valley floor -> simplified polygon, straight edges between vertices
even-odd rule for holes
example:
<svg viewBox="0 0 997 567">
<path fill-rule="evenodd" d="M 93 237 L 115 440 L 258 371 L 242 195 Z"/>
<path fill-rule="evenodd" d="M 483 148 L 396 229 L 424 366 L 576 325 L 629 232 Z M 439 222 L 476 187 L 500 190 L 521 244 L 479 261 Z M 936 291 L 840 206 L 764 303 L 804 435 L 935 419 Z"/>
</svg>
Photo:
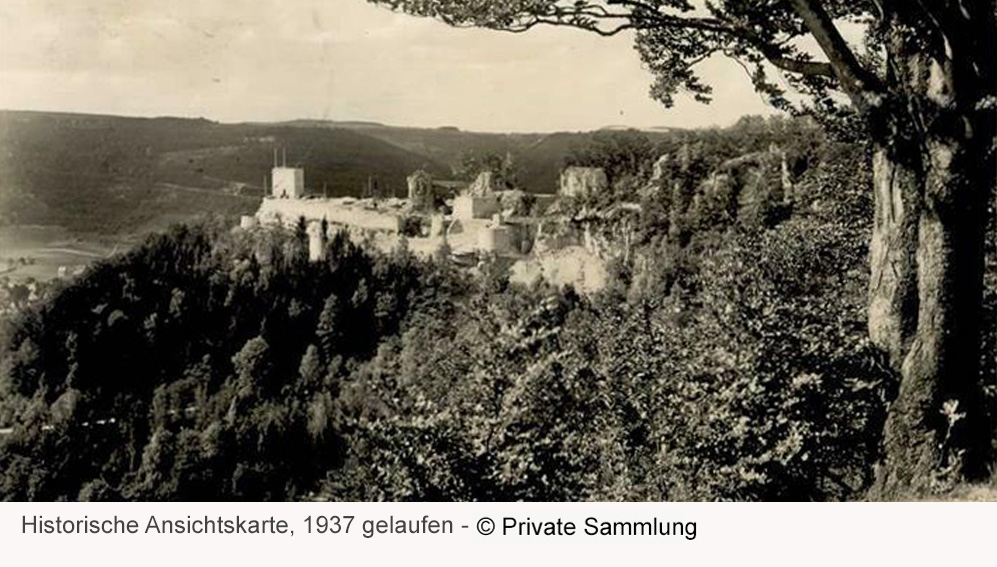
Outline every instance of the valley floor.
<svg viewBox="0 0 997 567">
<path fill-rule="evenodd" d="M 73 274 L 92 262 L 109 256 L 129 246 L 128 242 L 77 236 L 60 227 L 50 226 L 29 225 L 0 227 L 0 276 L 4 276 L 17 280 L 25 280 L 31 278 L 38 280 L 46 280 L 61 276 Z"/>
</svg>

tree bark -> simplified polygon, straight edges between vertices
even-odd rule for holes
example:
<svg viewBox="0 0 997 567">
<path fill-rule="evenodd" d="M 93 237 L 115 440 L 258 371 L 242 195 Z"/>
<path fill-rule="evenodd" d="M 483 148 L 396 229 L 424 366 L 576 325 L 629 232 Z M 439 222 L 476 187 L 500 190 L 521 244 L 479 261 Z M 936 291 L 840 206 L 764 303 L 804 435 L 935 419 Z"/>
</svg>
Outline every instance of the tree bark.
<svg viewBox="0 0 997 567">
<path fill-rule="evenodd" d="M 945 487 L 952 481 L 986 475 L 992 433 L 986 426 L 980 368 L 986 204 L 994 178 L 992 111 L 980 111 L 981 92 L 959 92 L 960 74 L 951 57 L 931 57 L 923 51 L 907 53 L 901 48 L 893 51 L 901 110 L 891 117 L 893 142 L 877 147 L 874 160 L 875 218 L 871 249 L 871 274 L 869 304 L 869 329 L 871 339 L 889 353 L 891 363 L 901 376 L 896 396 L 889 407 L 883 441 L 884 455 L 872 494 L 874 498 L 897 499 Z"/>
<path fill-rule="evenodd" d="M 918 221 L 919 220 L 922 178 L 916 167 L 896 154 L 903 150 L 880 143 L 873 152 L 874 223 L 870 243 L 870 278 L 868 320 L 869 335 L 872 341 L 889 355 L 891 365 L 898 370 L 916 330 L 917 295 L 916 258 Z"/>
<path fill-rule="evenodd" d="M 933 142 L 929 148 L 930 164 L 925 176 L 923 206 L 918 217 L 916 235 L 916 328 L 907 346 L 901 343 L 900 382 L 897 396 L 890 406 L 884 433 L 884 459 L 878 474 L 876 491 L 880 497 L 895 498 L 943 487 L 951 480 L 979 477 L 985 473 L 990 434 L 984 423 L 983 393 L 979 375 L 985 209 L 987 174 L 968 148 Z M 888 319 L 907 323 L 909 312 L 891 312 Z M 900 288 L 893 297 L 904 295 Z"/>
</svg>

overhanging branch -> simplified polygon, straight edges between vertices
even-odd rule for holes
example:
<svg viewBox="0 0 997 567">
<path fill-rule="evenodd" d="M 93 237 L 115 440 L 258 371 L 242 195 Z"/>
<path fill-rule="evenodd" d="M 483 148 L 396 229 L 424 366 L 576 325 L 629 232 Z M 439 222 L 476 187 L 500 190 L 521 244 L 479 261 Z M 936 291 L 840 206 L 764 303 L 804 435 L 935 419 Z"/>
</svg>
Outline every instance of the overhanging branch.
<svg viewBox="0 0 997 567">
<path fill-rule="evenodd" d="M 811 76 L 822 76 L 832 78 L 836 78 L 834 70 L 831 64 L 826 62 L 816 62 L 799 60 L 776 56 L 772 57 L 767 57 L 767 61 L 777 68 L 794 73 Z"/>
<path fill-rule="evenodd" d="M 829 60 L 829 64 L 841 87 L 857 107 L 865 110 L 877 105 L 881 92 L 881 87 L 877 78 L 862 66 L 827 12 L 818 0 L 789 0 L 795 11 Z"/>
<path fill-rule="evenodd" d="M 494 30 L 521 33 L 539 26 L 572 27 L 604 36 L 614 36 L 626 30 L 692 30 L 704 33 L 704 41 L 735 42 L 757 53 L 778 69 L 806 77 L 819 77 L 832 80 L 854 100 L 857 94 L 869 90 L 875 77 L 865 72 L 821 5 L 819 0 L 788 0 L 790 6 L 804 21 L 804 29 L 814 36 L 828 58 L 828 62 L 812 61 L 806 56 L 798 54 L 788 43 L 795 34 L 781 40 L 767 36 L 747 22 L 716 12 L 709 15 L 695 15 L 645 0 L 603 0 L 599 2 L 579 0 L 536 5 L 538 10 L 522 10 L 497 19 L 475 18 L 466 14 L 449 14 L 445 11 L 428 13 L 455 27 L 485 27 Z"/>
</svg>

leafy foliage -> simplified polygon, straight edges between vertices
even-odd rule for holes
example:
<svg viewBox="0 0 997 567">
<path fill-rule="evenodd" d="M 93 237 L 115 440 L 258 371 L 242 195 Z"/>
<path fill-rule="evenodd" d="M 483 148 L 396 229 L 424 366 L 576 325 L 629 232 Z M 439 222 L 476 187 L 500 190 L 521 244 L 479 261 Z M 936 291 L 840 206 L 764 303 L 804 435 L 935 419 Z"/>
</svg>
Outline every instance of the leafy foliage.
<svg viewBox="0 0 997 567">
<path fill-rule="evenodd" d="M 333 242 L 325 262 L 307 263 L 306 243 L 291 232 L 227 233 L 219 226 L 179 227 L 150 239 L 130 253 L 99 265 L 40 305 L 13 317 L 3 348 L 2 396 L 15 430 L 0 448 L 6 498 L 50 500 L 105 496 L 146 499 L 284 499 L 304 496 L 324 473 L 339 466 L 344 452 L 335 395 L 342 374 L 372 353 L 379 336 L 393 334 L 418 293 L 420 277 L 431 278 L 432 266 L 420 266 L 402 251 L 396 257 L 372 256 L 341 236 Z"/>
<path fill-rule="evenodd" d="M 387 256 L 335 237 L 323 262 L 308 263 L 304 239 L 293 231 L 230 232 L 213 225 L 174 228 L 123 256 L 97 266 L 33 306 L 23 307 L 0 336 L 3 420 L 15 430 L 0 441 L 0 495 L 7 499 L 275 499 L 320 498 L 372 500 L 833 500 L 859 497 L 871 479 L 887 400 L 896 380 L 864 336 L 867 222 L 866 180 L 849 167 L 864 150 L 848 144 L 815 142 L 810 130 L 775 121 L 747 122 L 725 132 L 705 131 L 681 141 L 644 202 L 630 260 L 618 262 L 614 280 L 603 293 L 586 296 L 540 283 L 528 288 L 511 284 L 498 264 L 485 265 L 474 278 L 441 259 L 419 261 L 403 249 Z M 794 188 L 777 201 L 783 215 L 748 214 L 741 195 L 781 189 L 784 161 Z M 771 153 L 770 144 L 799 139 L 789 151 Z M 765 175 L 777 163 L 780 176 Z"/>
<path fill-rule="evenodd" d="M 646 208 L 644 251 L 659 264 L 622 266 L 626 279 L 590 300 L 543 287 L 527 290 L 493 285 L 434 320 L 421 320 L 379 353 L 346 387 L 353 399 L 346 414 L 353 425 L 346 475 L 326 488 L 329 496 L 350 499 L 656 499 L 842 499 L 855 497 L 870 482 L 887 396 L 896 380 L 865 336 L 864 316 L 866 224 L 853 208 L 869 205 L 861 196 L 868 180 L 841 173 L 855 156 L 841 147 L 800 144 L 788 158 L 790 169 L 803 169 L 791 220 L 761 222 L 746 218 L 735 208 L 729 217 L 716 217 L 688 204 L 677 216 L 668 209 Z M 664 182 L 688 188 L 687 204 L 700 193 L 712 147 L 701 138 L 701 154 L 687 148 Z M 647 275 L 666 265 L 683 266 L 667 286 L 640 285 Z M 678 218 L 688 225 L 689 237 L 683 242 L 659 228 Z M 768 167 L 757 159 L 747 164 L 746 174 Z M 744 123 L 737 136 L 756 128 Z M 631 301 L 619 302 L 621 288 Z"/>
</svg>

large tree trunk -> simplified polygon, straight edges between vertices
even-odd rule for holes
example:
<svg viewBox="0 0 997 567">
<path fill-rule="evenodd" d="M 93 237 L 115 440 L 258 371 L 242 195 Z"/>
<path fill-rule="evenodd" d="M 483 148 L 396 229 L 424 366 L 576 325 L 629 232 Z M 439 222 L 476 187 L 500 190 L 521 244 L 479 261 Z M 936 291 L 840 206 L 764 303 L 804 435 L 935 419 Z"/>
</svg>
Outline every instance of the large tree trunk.
<svg viewBox="0 0 997 567">
<path fill-rule="evenodd" d="M 921 205 L 922 176 L 917 165 L 911 162 L 911 148 L 897 145 L 878 144 L 873 150 L 874 221 L 870 245 L 870 262 L 871 266 L 868 315 L 869 336 L 874 343 L 888 353 L 893 368 L 899 368 L 916 330 L 918 301 L 916 267 L 917 231 Z"/>
<path fill-rule="evenodd" d="M 876 149 L 874 160 L 875 218 L 871 249 L 869 327 L 871 339 L 889 353 L 891 363 L 901 376 L 897 393 L 889 408 L 884 435 L 884 458 L 879 468 L 873 497 L 899 498 L 945 486 L 949 480 L 978 477 L 986 473 L 992 432 L 985 425 L 984 399 L 979 370 L 982 320 L 984 245 L 987 200 L 995 173 L 992 149 L 993 115 L 957 97 L 958 75 L 951 59 L 934 60 L 921 53 L 906 55 L 900 50 L 892 55 L 901 70 L 897 80 L 903 84 L 902 111 L 893 110 L 893 138 Z"/>
<path fill-rule="evenodd" d="M 885 76 L 873 75 L 857 59 L 822 1 L 792 0 L 793 7 L 829 61 L 837 83 L 868 122 L 874 144 L 875 221 L 870 253 L 869 338 L 888 353 L 891 365 L 902 377 L 889 409 L 884 434 L 884 453 L 872 497 L 902 498 L 936 486 L 939 480 L 971 478 L 985 471 L 993 432 L 985 426 L 979 370 L 986 204 L 994 179 L 994 139 L 997 86 L 994 0 L 968 0 L 907 3 L 879 2 L 875 37 L 885 45 Z"/>
<path fill-rule="evenodd" d="M 884 437 L 884 461 L 879 472 L 877 491 L 881 497 L 898 497 L 943 486 L 946 480 L 983 475 L 990 434 L 984 425 L 983 394 L 979 374 L 985 203 L 988 171 L 981 167 L 984 162 L 969 148 L 933 142 L 929 148 L 930 161 L 924 177 L 922 201 L 913 235 L 906 223 L 898 223 L 904 230 L 891 233 L 884 241 L 898 243 L 907 251 L 915 238 L 916 274 L 911 274 L 908 258 L 900 257 L 893 264 L 903 268 L 895 273 L 891 309 L 885 314 L 890 326 L 872 320 L 875 302 L 884 302 L 874 281 L 871 287 L 870 331 L 886 329 L 882 337 L 892 342 L 883 343 L 899 366 L 901 378 L 897 395 L 890 407 Z M 906 283 L 914 276 L 917 293 L 915 300 L 908 297 Z M 906 335 L 913 305 L 914 334 Z M 892 254 L 879 251 L 879 258 L 887 258 Z"/>
</svg>

